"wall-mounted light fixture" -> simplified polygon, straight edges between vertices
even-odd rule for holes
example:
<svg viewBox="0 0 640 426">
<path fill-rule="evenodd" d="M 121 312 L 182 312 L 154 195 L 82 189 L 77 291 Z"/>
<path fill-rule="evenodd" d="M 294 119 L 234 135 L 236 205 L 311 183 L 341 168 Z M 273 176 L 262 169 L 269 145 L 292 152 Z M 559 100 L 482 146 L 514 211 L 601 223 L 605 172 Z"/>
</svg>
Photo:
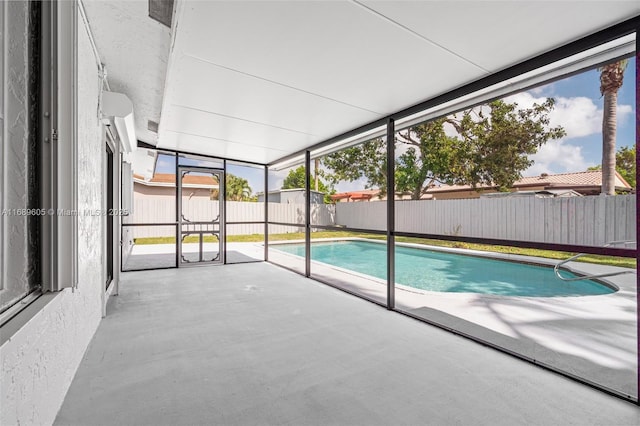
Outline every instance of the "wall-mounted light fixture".
<svg viewBox="0 0 640 426">
<path fill-rule="evenodd" d="M 136 150 L 137 146 L 137 140 L 135 132 L 133 109 L 133 105 L 130 99 L 125 94 L 113 92 L 104 91 L 102 95 L 101 112 L 103 122 L 108 125 L 114 124 L 118 133 L 121 143 L 123 153 L 129 154 Z M 125 159 L 130 157 L 128 155 L 124 155 Z"/>
</svg>

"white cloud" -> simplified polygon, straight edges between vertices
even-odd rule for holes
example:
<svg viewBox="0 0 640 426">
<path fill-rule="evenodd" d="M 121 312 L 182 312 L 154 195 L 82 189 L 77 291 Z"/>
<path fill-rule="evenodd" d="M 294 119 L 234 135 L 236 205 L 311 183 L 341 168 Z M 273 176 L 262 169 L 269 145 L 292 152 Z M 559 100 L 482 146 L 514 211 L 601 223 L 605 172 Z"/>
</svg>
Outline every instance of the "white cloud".
<svg viewBox="0 0 640 426">
<path fill-rule="evenodd" d="M 601 133 L 603 111 L 591 98 L 578 96 L 579 97 L 555 97 L 555 105 L 549 116 L 551 127 L 562 126 L 566 132 L 565 139 L 577 138 Z M 531 108 L 534 103 L 540 104 L 546 101 L 546 96 L 537 96 L 548 90 L 551 86 L 544 86 L 527 91 L 515 94 L 505 98 L 505 101 L 511 103 L 516 102 L 520 108 Z M 632 105 L 617 105 L 618 124 L 624 123 L 628 118 L 633 116 L 633 110 Z M 449 136 L 457 136 L 456 130 L 449 124 L 445 124 L 444 131 Z M 481 111 L 486 114 L 490 113 L 489 108 L 484 106 L 474 108 L 475 111 Z M 452 115 L 456 118 L 461 118 L 461 113 Z"/>
<path fill-rule="evenodd" d="M 444 123 L 443 128 L 445 135 L 450 137 L 454 137 L 458 136 L 458 134 L 453 125 L 449 123 Z M 458 115 L 460 114 L 456 114 L 455 117 L 459 119 Z"/>
<path fill-rule="evenodd" d="M 582 148 L 568 143 L 563 139 L 558 140 L 553 140 L 548 142 L 541 147 L 536 154 L 529 156 L 530 159 L 534 160 L 534 164 L 530 168 L 523 172 L 523 176 L 535 176 L 544 173 L 562 173 L 579 171 L 583 171 L 594 164 L 586 162 L 582 154 Z"/>
<path fill-rule="evenodd" d="M 626 105 L 622 104 L 624 105 L 618 105 L 617 110 L 617 119 L 618 125 L 619 125 L 625 122 L 628 118 L 633 116 L 632 111 L 633 113 L 633 109 L 631 105 Z"/>
<path fill-rule="evenodd" d="M 601 133 L 603 112 L 593 99 L 585 97 L 555 97 L 556 103 L 554 108 L 550 114 L 550 123 L 551 127 L 562 126 L 567 134 L 563 139 L 549 141 L 539 149 L 536 154 L 529 157 L 535 163 L 523 173 L 526 177 L 542 173 L 557 173 L 582 171 L 596 164 L 586 161 L 582 153 L 582 147 L 570 143 L 571 138 L 578 138 Z M 530 91 L 516 94 L 505 99 L 509 102 L 517 102 L 520 107 L 529 108 L 535 103 L 541 103 L 545 101 L 545 97 L 536 97 Z M 629 105 L 618 105 L 618 124 L 622 123 L 632 116 L 633 108 Z"/>
<path fill-rule="evenodd" d="M 561 126 L 566 130 L 566 139 L 581 137 L 601 132 L 603 111 L 594 102 L 591 98 L 583 97 L 555 97 L 556 103 L 554 108 L 550 114 L 550 124 L 552 127 Z M 535 102 L 539 104 L 547 99 L 543 97 L 536 97 L 530 92 L 523 92 L 504 98 L 508 102 L 516 102 L 522 108 L 531 108 Z M 623 122 L 631 115 L 632 109 L 631 105 L 618 105 L 618 121 Z"/>
<path fill-rule="evenodd" d="M 565 130 L 567 134 L 566 138 L 572 138 L 586 136 L 592 134 L 601 132 L 602 124 L 602 110 L 597 107 L 590 98 L 584 97 L 565 98 L 559 97 L 554 109 L 550 114 L 550 122 L 551 126 L 562 126 Z"/>
</svg>

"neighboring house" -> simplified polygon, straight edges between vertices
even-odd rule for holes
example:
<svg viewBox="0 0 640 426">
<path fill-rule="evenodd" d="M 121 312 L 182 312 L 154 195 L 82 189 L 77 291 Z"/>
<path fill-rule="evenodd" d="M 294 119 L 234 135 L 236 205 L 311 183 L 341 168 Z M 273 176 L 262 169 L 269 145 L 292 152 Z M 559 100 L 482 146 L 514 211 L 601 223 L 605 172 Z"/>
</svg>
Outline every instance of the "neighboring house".
<svg viewBox="0 0 640 426">
<path fill-rule="evenodd" d="M 150 180 L 146 180 L 140 175 L 134 174 L 133 178 L 134 184 L 134 199 L 153 197 L 169 197 L 174 199 L 176 192 L 176 180 L 174 174 L 162 173 L 156 173 Z M 203 197 L 210 198 L 212 191 L 218 189 L 218 182 L 212 176 L 187 174 L 182 182 L 183 196 L 194 197 Z"/>
<path fill-rule="evenodd" d="M 540 190 L 522 191 L 504 192 L 482 193 L 479 198 L 505 198 L 524 197 L 547 198 L 556 198 L 579 197 L 584 195 L 576 191 L 569 189 L 555 189 L 553 190 Z"/>
<path fill-rule="evenodd" d="M 548 174 L 544 173 L 538 176 L 530 177 L 525 177 L 515 182 L 509 192 L 524 193 L 529 196 L 548 197 L 589 195 L 597 195 L 601 193 L 602 179 L 602 170 L 597 170 L 580 172 L 557 174 Z M 479 186 L 475 189 L 469 185 L 447 185 L 443 184 L 430 189 L 420 198 L 424 200 L 462 199 L 488 197 L 505 196 L 503 192 L 498 192 L 496 186 Z M 335 202 L 355 201 L 372 201 L 385 200 L 386 196 L 378 197 L 379 190 L 365 190 L 340 193 L 330 196 Z M 616 173 L 616 191 L 622 193 L 630 193 L 633 189 L 617 171 Z M 410 199 L 407 195 L 396 195 L 396 199 Z"/>
<path fill-rule="evenodd" d="M 272 203 L 291 204 L 305 204 L 305 189 L 298 188 L 296 189 L 285 189 L 270 191 L 268 193 L 268 202 Z M 324 204 L 324 193 L 317 191 L 311 190 L 311 204 Z M 264 202 L 264 193 L 257 193 L 258 202 Z"/>
<path fill-rule="evenodd" d="M 380 190 L 374 189 L 370 190 L 366 190 L 345 192 L 331 195 L 330 196 L 333 202 L 338 202 L 365 201 L 378 200 L 382 199 L 378 195 Z M 386 200 L 386 197 L 382 198 Z"/>
<path fill-rule="evenodd" d="M 598 195 L 601 193 L 602 181 L 602 170 L 557 174 L 548 174 L 544 173 L 538 176 L 530 177 L 525 177 L 515 182 L 509 192 L 532 191 L 547 191 L 570 190 L 574 191 L 582 195 Z M 442 185 L 430 189 L 426 195 L 430 198 L 441 200 L 446 199 L 477 198 L 485 194 L 498 192 L 496 186 L 480 186 L 474 190 L 470 185 Z M 616 171 L 616 191 L 621 192 L 631 192 L 631 187 Z"/>
</svg>

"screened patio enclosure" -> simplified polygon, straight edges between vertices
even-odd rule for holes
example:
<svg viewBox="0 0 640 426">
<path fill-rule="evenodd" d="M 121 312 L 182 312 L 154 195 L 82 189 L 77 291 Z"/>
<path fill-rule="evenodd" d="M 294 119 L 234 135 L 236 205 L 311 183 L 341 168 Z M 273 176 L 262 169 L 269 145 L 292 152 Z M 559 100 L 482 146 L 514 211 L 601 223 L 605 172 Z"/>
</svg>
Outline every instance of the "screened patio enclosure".
<svg viewBox="0 0 640 426">
<path fill-rule="evenodd" d="M 111 423 L 134 414 L 140 423 L 182 421 L 290 423 L 308 417 L 320 424 L 347 422 L 461 422 L 485 411 L 487 422 L 525 423 L 532 419 L 635 421 L 639 379 L 637 157 L 640 4 L 636 1 L 207 1 L 173 0 L 95 1 L 31 1 L 0 2 L 1 151 L 0 158 L 0 336 L 2 424 Z M 273 418 L 262 415 L 282 402 Z"/>
<path fill-rule="evenodd" d="M 635 195 L 547 200 L 517 200 L 413 201 L 381 194 L 366 203 L 319 203 L 313 197 L 317 165 L 336 155 L 374 143 L 385 159 L 379 171 L 384 177 L 373 188 L 399 188 L 398 175 L 406 148 L 399 140 L 425 123 L 487 106 L 492 101 L 517 97 L 623 59 L 630 64 L 623 88 L 635 91 L 637 7 L 631 3 L 595 3 L 583 14 L 570 4 L 468 3 L 464 14 L 453 14 L 444 2 L 262 2 L 251 4 L 228 2 L 176 3 L 167 42 L 166 83 L 159 102 L 142 93 L 132 93 L 132 100 L 150 108 L 150 121 L 158 120 L 157 133 L 142 129 L 139 145 L 167 164 L 162 171 L 176 176 L 159 216 L 144 216 L 152 201 L 141 201 L 122 225 L 123 271 L 190 266 L 210 262 L 230 263 L 267 260 L 401 313 L 444 328 L 627 399 L 638 401 L 637 285 L 635 272 L 637 220 Z M 453 258 L 431 267 L 420 257 L 401 260 L 413 246 L 423 249 L 446 246 L 460 256 L 479 256 L 477 247 L 509 247 L 509 252 L 526 254 L 488 256 L 504 260 L 552 266 L 576 253 L 611 257 L 616 261 L 600 266 L 572 263 L 569 269 L 580 277 L 594 277 L 616 296 L 526 297 L 468 292 L 439 293 L 413 287 L 407 268 L 424 267 L 426 276 L 439 267 L 460 282 L 469 282 L 504 264 L 480 263 L 468 271 Z M 194 172 L 245 177 L 258 200 L 230 199 L 222 188 L 207 200 L 192 199 L 179 185 L 186 167 L 205 167 Z M 377 269 L 354 260 L 340 266 L 319 254 L 326 245 L 362 240 L 361 257 L 379 256 Z M 277 203 L 271 194 L 281 190 L 283 177 L 301 166 L 305 169 L 300 199 Z M 96 15 L 96 42 L 108 57 L 112 48 L 101 43 L 99 6 L 87 5 L 88 16 Z M 208 213 L 191 224 L 185 209 L 200 209 L 199 202 Z M 554 261 L 530 257 L 531 250 L 539 250 L 543 259 L 555 252 L 566 253 Z M 360 171 L 369 166 L 360 159 L 349 166 Z M 144 114 L 137 115 L 138 127 L 147 127 Z M 119 77 L 122 69 L 114 67 L 110 76 Z M 146 244 L 161 237 L 165 244 Z"/>
<path fill-rule="evenodd" d="M 2 158 L 3 211 L 15 206 L 56 213 L 69 206 L 70 215 L 3 216 L 0 282 L 4 401 L 9 404 L 1 419 L 10 423 L 36 418 L 42 423 L 53 422 L 86 351 L 121 283 L 152 292 L 157 283 L 166 303 L 197 330 L 200 316 L 188 306 L 203 285 L 208 296 L 193 303 L 202 309 L 226 301 L 253 297 L 279 328 L 294 321 L 274 315 L 292 297 L 306 307 L 314 307 L 313 292 L 305 299 L 303 283 L 349 300 L 331 309 L 359 304 L 441 334 L 443 330 L 496 351 L 493 358 L 542 369 L 631 404 L 639 405 L 640 367 L 637 161 L 640 62 L 636 37 L 640 28 L 640 3 L 632 1 L 286 1 L 139 1 L 9 2 L 0 7 L 5 49 L 2 119 L 7 140 Z M 236 324 L 220 310 L 209 309 L 209 330 L 223 330 L 233 350 Z M 324 327 L 332 295 L 310 311 L 321 316 L 316 332 L 331 342 L 333 327 Z M 272 299 L 262 298 L 250 281 L 275 270 L 279 273 L 267 278 Z M 149 307 L 159 299 L 129 291 L 127 300 Z M 127 308 L 144 325 L 160 323 L 129 304 Z M 187 342 L 200 340 L 176 326 L 173 331 Z M 177 276 L 188 277 L 188 286 L 170 284 Z M 420 359 L 425 341 L 410 351 Z M 31 117 L 17 133 L 11 125 Z M 368 331 L 361 317 L 356 329 Z M 336 316 L 346 322 L 351 311 Z M 11 383 L 33 383 L 20 389 Z M 607 167 L 617 157 L 618 168 Z"/>
</svg>

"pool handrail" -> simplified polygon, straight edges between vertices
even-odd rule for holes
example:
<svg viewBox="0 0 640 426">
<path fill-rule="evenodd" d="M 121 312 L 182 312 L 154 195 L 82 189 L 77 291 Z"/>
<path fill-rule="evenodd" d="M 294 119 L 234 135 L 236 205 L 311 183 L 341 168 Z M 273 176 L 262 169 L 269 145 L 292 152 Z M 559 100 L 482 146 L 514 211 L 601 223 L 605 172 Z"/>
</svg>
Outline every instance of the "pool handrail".
<svg viewBox="0 0 640 426">
<path fill-rule="evenodd" d="M 629 270 L 606 273 L 600 274 L 596 274 L 571 278 L 567 278 L 560 275 L 559 271 L 560 267 L 567 263 L 585 255 L 587 253 L 580 253 L 569 258 L 561 261 L 554 266 L 554 272 L 557 278 L 561 279 L 560 280 L 569 282 L 589 279 L 593 279 L 609 277 L 631 273 L 635 274 L 637 272 L 634 270 Z M 602 247 L 607 247 L 621 244 L 628 245 L 632 244 L 636 244 L 636 241 L 628 240 L 623 240 L 621 241 L 612 241 L 607 243 Z"/>
</svg>

